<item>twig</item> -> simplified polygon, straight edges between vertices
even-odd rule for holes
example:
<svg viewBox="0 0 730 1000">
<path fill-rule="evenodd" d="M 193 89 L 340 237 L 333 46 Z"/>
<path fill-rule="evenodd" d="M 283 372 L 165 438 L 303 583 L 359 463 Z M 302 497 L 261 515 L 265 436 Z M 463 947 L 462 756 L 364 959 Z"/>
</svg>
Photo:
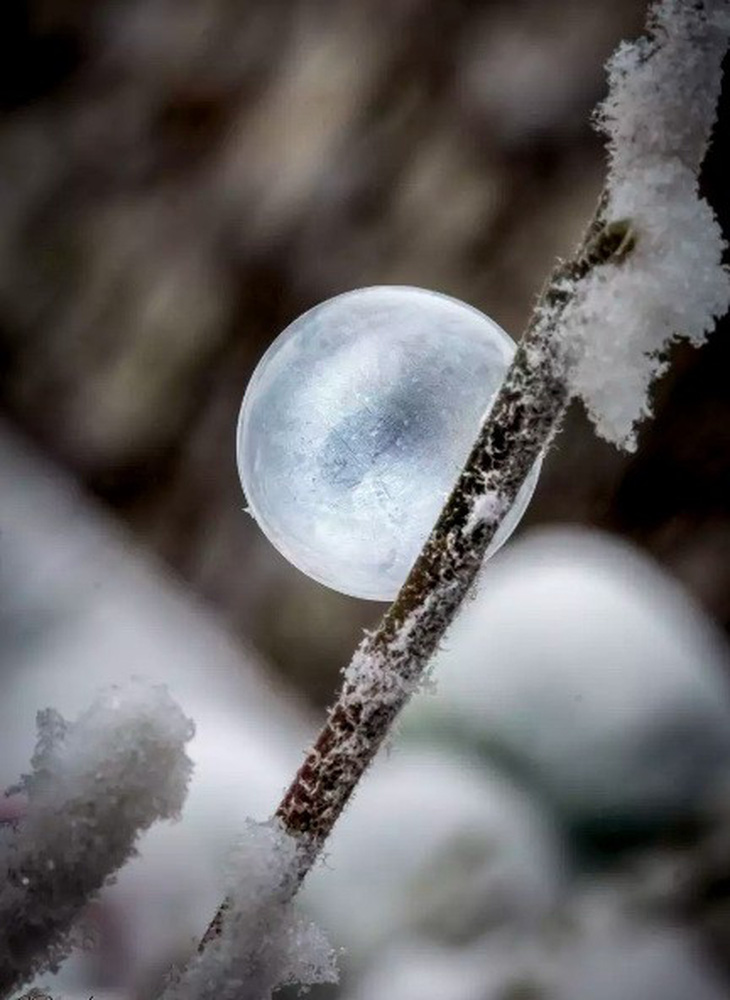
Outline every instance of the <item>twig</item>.
<svg viewBox="0 0 730 1000">
<path fill-rule="evenodd" d="M 570 399 L 565 377 L 566 363 L 556 335 L 562 315 L 581 280 L 597 266 L 619 262 L 632 252 L 635 240 L 628 222 L 605 222 L 605 199 L 602 195 L 591 224 L 574 257 L 558 265 L 541 294 L 514 359 L 463 470 L 404 585 L 376 631 L 366 636 L 346 669 L 342 689 L 320 733 L 275 814 L 286 832 L 295 837 L 300 845 L 296 885 L 312 866 L 339 816 L 403 706 L 422 679 L 428 663 L 470 589 L 492 538 L 534 465 L 550 443 Z M 221 931 L 228 905 L 224 901 L 201 942 L 201 949 Z"/>
</svg>

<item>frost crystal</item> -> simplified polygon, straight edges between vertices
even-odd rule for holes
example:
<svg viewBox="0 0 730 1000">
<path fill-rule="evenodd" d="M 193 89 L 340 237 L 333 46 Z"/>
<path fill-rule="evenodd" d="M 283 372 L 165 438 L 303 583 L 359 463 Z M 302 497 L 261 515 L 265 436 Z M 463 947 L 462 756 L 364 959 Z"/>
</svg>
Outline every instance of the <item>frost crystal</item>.
<svg viewBox="0 0 730 1000">
<path fill-rule="evenodd" d="M 306 988 L 317 983 L 337 981 L 334 954 L 322 931 L 295 910 L 291 898 L 298 882 L 297 842 L 275 820 L 265 824 L 250 823 L 231 860 L 226 908 L 218 935 L 207 942 L 182 974 L 171 981 L 161 1000 L 269 1000 L 273 991 L 284 985 L 297 984 Z"/>
<path fill-rule="evenodd" d="M 0 834 L 0 995 L 42 971 L 54 971 L 70 949 L 70 927 L 84 905 L 133 854 L 135 837 L 158 819 L 175 817 L 182 807 L 192 767 L 183 747 L 193 734 L 193 726 L 163 688 L 134 684 L 124 689 L 111 689 L 74 723 L 67 723 L 53 709 L 38 713 L 39 736 L 30 774 L 23 777 L 20 787 L 28 799 L 23 821 Z"/>
<path fill-rule="evenodd" d="M 470 535 L 482 524 L 495 521 L 498 523 L 504 512 L 504 502 L 500 494 L 494 490 L 489 490 L 484 493 L 478 494 L 475 498 L 465 526 L 465 532 Z"/>
<path fill-rule="evenodd" d="M 609 94 L 597 115 L 598 125 L 608 136 L 607 220 L 629 220 L 636 247 L 622 264 L 597 267 L 580 284 L 565 316 L 565 339 L 571 355 L 571 389 L 583 399 L 600 435 L 632 450 L 635 445 L 635 424 L 650 412 L 648 392 L 651 383 L 665 368 L 664 354 L 670 342 L 681 335 L 698 346 L 730 305 L 730 277 L 722 262 L 724 240 L 709 205 L 698 194 L 698 173 L 714 123 L 730 26 L 729 0 L 706 0 L 701 4 L 684 0 L 662 0 L 649 10 L 649 37 L 619 47 L 608 64 Z"/>
</svg>

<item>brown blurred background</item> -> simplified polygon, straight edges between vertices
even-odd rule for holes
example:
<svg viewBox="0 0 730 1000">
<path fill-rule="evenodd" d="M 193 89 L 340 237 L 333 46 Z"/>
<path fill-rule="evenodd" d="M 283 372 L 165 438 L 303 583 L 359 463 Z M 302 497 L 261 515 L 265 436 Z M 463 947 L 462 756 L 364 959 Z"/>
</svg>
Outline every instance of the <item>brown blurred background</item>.
<svg viewBox="0 0 730 1000">
<path fill-rule="evenodd" d="M 245 513 L 235 470 L 233 436 L 237 412 L 248 377 L 267 344 L 300 312 L 335 293 L 367 284 L 404 283 L 439 289 L 475 304 L 517 337 L 555 256 L 570 250 L 591 211 L 604 174 L 601 139 L 590 129 L 590 112 L 605 90 L 603 63 L 621 37 L 636 35 L 644 16 L 642 0 L 138 0 L 5 0 L 0 15 L 0 401 L 3 414 L 70 470 L 155 552 L 316 701 L 327 701 L 361 628 L 377 618 L 379 606 L 337 595 L 308 580 L 280 558 Z M 551 454 L 526 523 L 565 521 L 602 525 L 633 539 L 666 564 L 725 627 L 730 626 L 730 414 L 727 331 L 718 330 L 704 350 L 679 349 L 656 395 L 656 419 L 645 426 L 636 455 L 623 455 L 598 440 L 577 407 Z M 726 113 L 703 178 L 709 198 L 730 229 L 724 149 L 730 116 Z"/>
</svg>

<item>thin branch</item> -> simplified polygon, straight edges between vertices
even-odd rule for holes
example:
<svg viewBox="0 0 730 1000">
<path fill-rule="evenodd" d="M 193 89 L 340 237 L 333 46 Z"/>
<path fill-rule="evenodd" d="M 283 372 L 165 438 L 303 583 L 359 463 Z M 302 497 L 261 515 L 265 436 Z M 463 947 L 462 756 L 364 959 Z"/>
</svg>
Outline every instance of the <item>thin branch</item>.
<svg viewBox="0 0 730 1000">
<path fill-rule="evenodd" d="M 408 578 L 375 632 L 367 635 L 345 671 L 343 686 L 324 726 L 275 814 L 286 832 L 295 837 L 299 846 L 297 883 L 307 874 L 358 782 L 390 730 L 394 720 L 424 676 L 429 661 L 470 590 L 495 533 L 533 467 L 549 445 L 570 399 L 565 377 L 566 363 L 556 335 L 562 315 L 581 280 L 598 266 L 622 261 L 633 249 L 635 241 L 628 222 L 605 223 L 605 201 L 602 197 L 586 234 L 573 258 L 558 265 L 543 291 L 499 393 L 484 422 L 464 468 Z M 201 942 L 201 948 L 220 934 L 228 905 L 224 901 Z"/>
</svg>

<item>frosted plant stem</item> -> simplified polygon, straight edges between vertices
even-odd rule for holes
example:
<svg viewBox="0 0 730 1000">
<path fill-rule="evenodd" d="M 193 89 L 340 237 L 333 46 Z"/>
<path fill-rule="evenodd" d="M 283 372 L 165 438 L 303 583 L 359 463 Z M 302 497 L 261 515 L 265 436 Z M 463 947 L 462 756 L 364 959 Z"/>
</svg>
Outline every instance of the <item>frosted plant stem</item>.
<svg viewBox="0 0 730 1000">
<path fill-rule="evenodd" d="M 51 709 L 38 714 L 39 735 L 30 773 L 22 777 L 23 815 L 0 838 L 0 997 L 4 997 L 39 974 L 55 970 L 73 949 L 73 926 L 85 906 L 134 853 L 136 838 L 158 820 L 180 815 L 192 767 L 184 747 L 193 734 L 193 726 L 163 688 L 133 682 L 123 689 L 114 688 L 103 694 L 75 722 L 69 723 Z"/>
<path fill-rule="evenodd" d="M 342 689 L 321 731 L 275 814 L 285 830 L 298 841 L 296 887 L 321 851 L 335 823 L 399 713 L 423 677 L 429 661 L 469 591 L 493 537 L 534 464 L 547 447 L 557 429 L 570 397 L 565 378 L 566 365 L 557 334 L 561 317 L 583 278 L 599 265 L 621 262 L 635 243 L 628 223 L 605 223 L 605 197 L 601 198 L 587 233 L 573 257 L 558 265 L 540 296 L 527 329 L 497 397 L 485 420 L 464 468 L 403 587 L 376 630 L 365 637 L 345 671 Z M 220 933 L 228 905 L 224 901 L 201 943 L 201 949 Z"/>
</svg>

